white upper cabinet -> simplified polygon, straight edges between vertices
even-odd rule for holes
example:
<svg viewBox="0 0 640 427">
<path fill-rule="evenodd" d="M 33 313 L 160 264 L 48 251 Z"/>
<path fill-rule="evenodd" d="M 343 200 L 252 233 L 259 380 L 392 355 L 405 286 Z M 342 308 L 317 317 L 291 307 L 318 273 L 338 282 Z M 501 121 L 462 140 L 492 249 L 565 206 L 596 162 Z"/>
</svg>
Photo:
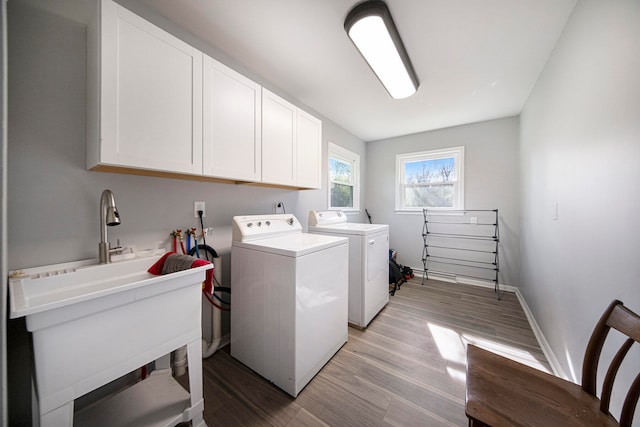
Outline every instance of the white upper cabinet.
<svg viewBox="0 0 640 427">
<path fill-rule="evenodd" d="M 261 86 L 204 54 L 203 130 L 203 172 L 205 176 L 259 182 L 261 177 Z"/>
<path fill-rule="evenodd" d="M 88 28 L 88 120 L 87 168 L 96 170 L 189 178 L 217 181 L 240 181 L 301 188 L 321 188 L 322 122 L 252 81 L 133 13 L 111 0 L 97 0 L 98 10 Z"/>
<path fill-rule="evenodd" d="M 202 53 L 110 0 L 101 0 L 98 19 L 89 27 L 89 134 L 88 167 L 105 166 L 124 167 L 190 174 L 202 174 Z"/>
<path fill-rule="evenodd" d="M 322 142 L 322 121 L 299 109 L 298 108 L 297 121 L 296 168 L 296 186 L 304 188 L 321 188 Z"/>
<path fill-rule="evenodd" d="M 296 133 L 297 107 L 269 91 L 263 88 L 262 93 L 262 183 L 295 186 L 296 158 Z"/>
<path fill-rule="evenodd" d="M 262 179 L 263 183 L 293 186 L 301 188 L 321 188 L 321 158 L 322 136 L 322 122 L 304 111 L 269 91 L 263 88 L 262 97 Z"/>
</svg>

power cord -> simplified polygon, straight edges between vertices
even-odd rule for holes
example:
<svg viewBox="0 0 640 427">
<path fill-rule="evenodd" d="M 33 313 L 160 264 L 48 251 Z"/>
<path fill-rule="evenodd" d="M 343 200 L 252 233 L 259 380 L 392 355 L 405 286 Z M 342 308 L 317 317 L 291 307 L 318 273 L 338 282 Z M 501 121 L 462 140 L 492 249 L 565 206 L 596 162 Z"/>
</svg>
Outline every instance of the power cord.
<svg viewBox="0 0 640 427">
<path fill-rule="evenodd" d="M 285 205 L 284 207 L 284 202 L 280 201 L 274 204 L 274 213 L 278 214 L 278 209 L 282 208 L 282 213 L 285 214 L 286 214 Z"/>
<path fill-rule="evenodd" d="M 204 212 L 202 210 L 198 210 L 198 214 L 200 221 L 202 233 L 203 243 L 206 247 L 206 241 L 204 225 L 203 220 L 203 216 Z"/>
</svg>

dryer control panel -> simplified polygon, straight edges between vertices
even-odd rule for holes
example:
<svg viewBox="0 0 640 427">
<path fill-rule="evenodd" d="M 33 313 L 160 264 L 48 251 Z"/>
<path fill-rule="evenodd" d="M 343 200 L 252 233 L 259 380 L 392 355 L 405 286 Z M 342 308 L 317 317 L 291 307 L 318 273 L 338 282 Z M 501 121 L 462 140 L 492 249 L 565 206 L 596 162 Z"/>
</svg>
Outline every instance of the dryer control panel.
<svg viewBox="0 0 640 427">
<path fill-rule="evenodd" d="M 237 216 L 233 217 L 232 232 L 232 240 L 241 242 L 280 236 L 290 234 L 301 233 L 302 229 L 301 224 L 294 215 L 288 214 L 274 214 L 270 215 L 259 215 Z"/>
<path fill-rule="evenodd" d="M 321 226 L 330 225 L 345 224 L 348 222 L 347 217 L 342 210 L 325 211 L 321 211 L 309 210 L 308 225 L 311 226 Z"/>
</svg>

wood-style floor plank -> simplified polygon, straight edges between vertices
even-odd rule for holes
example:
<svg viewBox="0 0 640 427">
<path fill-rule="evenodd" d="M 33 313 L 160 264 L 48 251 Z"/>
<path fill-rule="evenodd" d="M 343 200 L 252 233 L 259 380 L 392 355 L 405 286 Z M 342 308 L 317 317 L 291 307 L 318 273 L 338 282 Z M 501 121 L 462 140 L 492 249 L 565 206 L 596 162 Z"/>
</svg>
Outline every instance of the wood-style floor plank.
<svg viewBox="0 0 640 427">
<path fill-rule="evenodd" d="M 203 362 L 205 405 L 205 420 L 209 426 L 447 426 L 467 426 L 464 410 L 466 344 L 470 342 L 525 363 L 550 371 L 548 365 L 515 295 L 506 291 L 499 302 L 491 289 L 427 280 L 423 286 L 420 279 L 414 279 L 402 286 L 366 330 L 349 328 L 349 340 L 295 399 L 291 397 L 231 357 L 227 347 Z"/>
</svg>

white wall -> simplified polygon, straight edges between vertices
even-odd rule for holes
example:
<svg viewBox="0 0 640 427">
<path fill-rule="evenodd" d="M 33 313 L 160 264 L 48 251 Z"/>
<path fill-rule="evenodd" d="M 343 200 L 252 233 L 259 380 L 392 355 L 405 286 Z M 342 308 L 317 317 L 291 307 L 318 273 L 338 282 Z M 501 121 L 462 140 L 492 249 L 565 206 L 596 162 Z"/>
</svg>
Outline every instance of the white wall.
<svg viewBox="0 0 640 427">
<path fill-rule="evenodd" d="M 522 266 L 521 291 L 555 354 L 571 379 L 580 381 L 582 359 L 588 338 L 598 318 L 612 299 L 620 299 L 636 311 L 640 312 L 640 190 L 640 54 L 640 2 L 633 0 L 600 1 L 596 0 L 580 0 L 521 115 L 521 160 L 522 229 L 521 236 Z M 631 374 L 636 375 L 640 360 L 637 353 L 632 366 L 623 367 L 623 381 L 630 381 Z M 558 202 L 558 220 L 552 220 L 552 208 Z M 616 395 L 614 403 L 620 403 L 620 395 Z"/>
<path fill-rule="evenodd" d="M 8 269 L 15 269 L 97 257 L 97 245 L 100 239 L 99 202 L 101 191 L 106 188 L 113 190 L 122 221 L 121 226 L 109 228 L 109 240 L 114 242 L 119 238 L 123 246 L 135 245 L 141 249 L 160 241 L 169 248 L 171 230 L 198 226 L 193 214 L 193 201 L 206 201 L 205 225 L 214 228 L 214 238 L 206 240 L 223 258 L 223 285 L 228 287 L 230 280 L 231 219 L 235 215 L 273 213 L 274 202 L 283 201 L 288 214 L 293 212 L 305 226 L 309 209 L 327 209 L 326 171 L 328 140 L 341 145 L 365 157 L 365 143 L 275 88 L 268 87 L 323 120 L 323 189 L 302 191 L 116 174 L 89 171 L 85 170 L 86 136 L 86 25 L 44 10 L 25 1 L 8 2 L 9 73 L 8 198 Z M 29 388 L 29 350 L 22 323 L 11 322 L 7 348 L 10 353 L 9 370 L 20 377 L 12 383 L 10 408 L 18 415 L 28 410 Z M 216 52 L 177 28 L 171 28 L 180 36 L 216 58 Z M 246 72 L 239 64 L 219 58 L 233 68 Z M 256 74 L 246 73 L 260 84 L 269 85 Z M 48 8 L 63 6 L 63 1 L 45 3 Z"/>
<path fill-rule="evenodd" d="M 395 154 L 415 152 L 457 146 L 465 146 L 465 209 L 499 209 L 500 217 L 499 222 L 501 242 L 500 247 L 500 284 L 518 285 L 519 258 L 518 247 L 519 219 L 518 188 L 518 118 L 512 117 L 371 142 L 367 146 L 366 163 L 369 169 L 367 176 L 366 206 L 375 222 L 390 224 L 390 247 L 398 251 L 398 263 L 422 270 L 422 236 L 423 218 L 422 213 L 410 214 L 395 214 Z"/>
</svg>

